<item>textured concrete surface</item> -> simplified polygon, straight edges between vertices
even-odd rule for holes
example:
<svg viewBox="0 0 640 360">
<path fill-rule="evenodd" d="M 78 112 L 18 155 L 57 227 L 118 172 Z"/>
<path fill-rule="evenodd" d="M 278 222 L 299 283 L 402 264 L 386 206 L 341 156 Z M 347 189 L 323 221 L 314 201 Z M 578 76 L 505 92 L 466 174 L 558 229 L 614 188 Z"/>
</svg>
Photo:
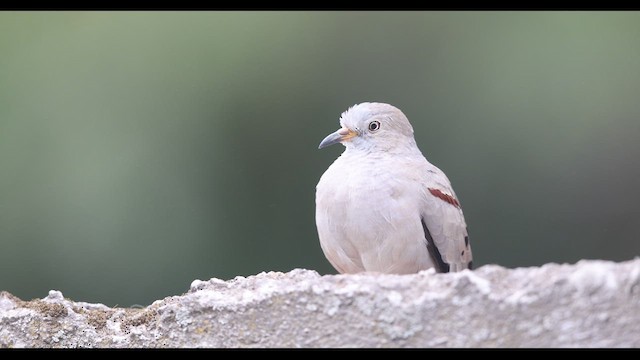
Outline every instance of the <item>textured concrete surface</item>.
<svg viewBox="0 0 640 360">
<path fill-rule="evenodd" d="M 581 261 L 574 265 L 547 264 L 541 267 L 507 269 L 493 265 L 453 274 L 436 274 L 430 271 L 404 276 L 371 274 L 320 276 L 314 271 L 296 269 L 287 273 L 271 272 L 229 280 L 194 281 L 186 294 L 158 300 L 144 309 L 110 308 L 101 304 L 73 302 L 54 289 L 43 299 L 23 301 L 6 292 L 0 293 L 0 347 L 639 347 L 640 341 L 640 258 L 629 262 Z"/>
</svg>

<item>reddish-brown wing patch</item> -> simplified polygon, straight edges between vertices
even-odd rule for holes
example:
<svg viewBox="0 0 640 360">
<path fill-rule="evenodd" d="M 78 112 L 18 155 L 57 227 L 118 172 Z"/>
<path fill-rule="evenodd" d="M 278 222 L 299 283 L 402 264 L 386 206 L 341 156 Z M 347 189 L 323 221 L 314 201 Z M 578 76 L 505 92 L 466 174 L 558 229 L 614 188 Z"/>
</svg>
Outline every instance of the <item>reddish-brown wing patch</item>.
<svg viewBox="0 0 640 360">
<path fill-rule="evenodd" d="M 459 208 L 461 206 L 460 205 L 457 199 L 450 195 L 442 192 L 441 190 L 433 188 L 428 188 L 429 192 L 433 195 L 448 203 L 449 203 Z"/>
</svg>

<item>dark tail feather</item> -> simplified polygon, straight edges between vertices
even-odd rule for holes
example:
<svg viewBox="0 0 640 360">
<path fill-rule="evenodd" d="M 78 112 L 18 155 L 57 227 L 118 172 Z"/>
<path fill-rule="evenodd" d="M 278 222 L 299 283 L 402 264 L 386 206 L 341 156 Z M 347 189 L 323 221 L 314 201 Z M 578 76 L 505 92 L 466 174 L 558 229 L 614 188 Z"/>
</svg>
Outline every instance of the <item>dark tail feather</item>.
<svg viewBox="0 0 640 360">
<path fill-rule="evenodd" d="M 434 242 L 429 230 L 422 218 L 421 221 L 427 243 L 427 248 L 430 256 L 432 260 L 435 265 L 436 271 L 440 273 L 445 273 L 450 271 L 450 265 L 444 262 L 440 253 Z"/>
</svg>

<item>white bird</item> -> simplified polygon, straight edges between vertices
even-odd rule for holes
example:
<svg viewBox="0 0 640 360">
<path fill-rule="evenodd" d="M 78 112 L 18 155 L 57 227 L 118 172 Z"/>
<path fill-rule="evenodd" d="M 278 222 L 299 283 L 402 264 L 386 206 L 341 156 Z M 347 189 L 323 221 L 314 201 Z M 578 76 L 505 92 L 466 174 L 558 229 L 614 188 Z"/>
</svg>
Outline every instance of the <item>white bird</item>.
<svg viewBox="0 0 640 360">
<path fill-rule="evenodd" d="M 336 270 L 342 273 L 372 272 L 401 274 L 414 273 L 433 267 L 439 272 L 459 271 L 472 268 L 472 256 L 467 229 L 461 206 L 446 175 L 438 168 L 427 161 L 414 140 L 413 129 L 406 116 L 397 108 L 389 104 L 364 102 L 350 108 L 340 116 L 340 129 L 326 137 L 319 145 L 319 149 L 341 142 L 346 148 L 321 177 L 316 188 L 316 223 L 321 247 L 326 257 Z"/>
</svg>

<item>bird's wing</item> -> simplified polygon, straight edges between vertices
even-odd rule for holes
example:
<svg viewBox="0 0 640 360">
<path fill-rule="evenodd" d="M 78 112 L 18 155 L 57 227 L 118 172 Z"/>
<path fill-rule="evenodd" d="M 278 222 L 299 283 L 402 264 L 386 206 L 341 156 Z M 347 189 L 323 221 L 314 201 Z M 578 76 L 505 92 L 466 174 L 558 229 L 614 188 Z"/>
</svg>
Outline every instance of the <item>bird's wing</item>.
<svg viewBox="0 0 640 360">
<path fill-rule="evenodd" d="M 472 254 L 466 224 L 460 203 L 456 196 L 446 175 L 439 169 L 430 163 L 426 170 L 428 175 L 423 183 L 424 191 L 424 201 L 421 213 L 421 218 L 427 244 L 427 248 L 436 267 L 439 272 L 460 271 L 472 267 Z"/>
</svg>

